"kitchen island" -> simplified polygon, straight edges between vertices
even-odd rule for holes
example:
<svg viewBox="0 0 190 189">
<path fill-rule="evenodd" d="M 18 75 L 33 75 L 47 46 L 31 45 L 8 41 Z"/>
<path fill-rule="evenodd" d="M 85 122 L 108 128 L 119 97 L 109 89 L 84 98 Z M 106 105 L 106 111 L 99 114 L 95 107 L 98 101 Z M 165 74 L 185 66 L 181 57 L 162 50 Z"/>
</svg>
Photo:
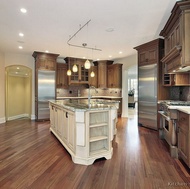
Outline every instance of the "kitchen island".
<svg viewBox="0 0 190 189">
<path fill-rule="evenodd" d="M 117 112 L 119 101 L 105 101 L 97 99 L 88 101 L 84 99 L 68 99 L 66 100 L 53 100 L 49 102 L 50 112 L 50 130 L 56 137 L 70 154 L 73 162 L 79 164 L 88 165 L 92 164 L 95 160 L 103 157 L 107 159 L 111 159 L 113 151 L 112 144 L 113 138 L 116 133 Z"/>
</svg>

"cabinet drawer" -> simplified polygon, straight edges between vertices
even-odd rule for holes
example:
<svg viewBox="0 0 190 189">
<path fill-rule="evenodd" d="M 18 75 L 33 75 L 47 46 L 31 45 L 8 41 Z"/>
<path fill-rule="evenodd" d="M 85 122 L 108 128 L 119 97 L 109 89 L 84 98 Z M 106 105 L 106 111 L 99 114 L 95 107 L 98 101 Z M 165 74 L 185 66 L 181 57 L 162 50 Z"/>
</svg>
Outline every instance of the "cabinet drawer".
<svg viewBox="0 0 190 189">
<path fill-rule="evenodd" d="M 179 110 L 178 119 L 178 120 L 180 127 L 184 127 L 184 129 L 189 130 L 189 115 L 180 111 Z"/>
</svg>

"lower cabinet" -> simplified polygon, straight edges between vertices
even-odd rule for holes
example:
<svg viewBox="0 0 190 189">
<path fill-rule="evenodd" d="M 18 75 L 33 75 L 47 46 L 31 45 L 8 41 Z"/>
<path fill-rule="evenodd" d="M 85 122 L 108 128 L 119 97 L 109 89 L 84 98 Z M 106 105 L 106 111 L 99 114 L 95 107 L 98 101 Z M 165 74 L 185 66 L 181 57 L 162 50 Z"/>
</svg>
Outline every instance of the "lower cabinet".
<svg viewBox="0 0 190 189">
<path fill-rule="evenodd" d="M 190 169 L 190 132 L 189 127 L 190 119 L 190 115 L 182 112 L 180 111 L 178 111 L 178 154 L 179 158 L 181 158 L 188 166 Z"/>
<path fill-rule="evenodd" d="M 50 130 L 57 138 L 70 154 L 73 162 L 78 164 L 89 165 L 93 163 L 96 159 L 104 157 L 107 159 L 111 159 L 113 151 L 112 145 L 112 141 L 116 132 L 117 109 L 111 109 L 103 110 L 105 109 L 95 110 L 78 110 L 72 111 L 60 106 L 53 104 L 55 103 L 50 103 Z"/>
</svg>

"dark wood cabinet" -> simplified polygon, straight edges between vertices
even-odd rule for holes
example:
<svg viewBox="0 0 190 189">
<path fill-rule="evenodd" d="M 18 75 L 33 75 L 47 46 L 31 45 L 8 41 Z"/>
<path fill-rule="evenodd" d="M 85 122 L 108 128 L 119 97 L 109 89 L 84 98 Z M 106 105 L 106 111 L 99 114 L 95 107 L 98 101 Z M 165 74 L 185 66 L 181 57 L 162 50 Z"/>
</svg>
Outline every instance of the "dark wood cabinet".
<svg viewBox="0 0 190 189">
<path fill-rule="evenodd" d="M 89 71 L 89 85 L 92 86 L 96 87 L 97 89 L 98 85 L 98 70 L 97 66 L 91 66 L 90 70 Z M 95 77 L 91 77 L 91 72 L 93 71 L 95 75 L 93 76 Z"/>
<path fill-rule="evenodd" d="M 190 115 L 180 111 L 178 111 L 178 152 L 179 158 L 181 158 L 190 168 L 190 132 L 189 128 L 190 120 Z"/>
<path fill-rule="evenodd" d="M 122 64 L 116 63 L 117 64 L 108 65 L 107 68 L 108 78 L 107 83 L 107 87 L 110 88 L 122 88 Z"/>
<path fill-rule="evenodd" d="M 68 67 L 67 64 L 61 63 L 57 63 L 57 67 L 56 80 L 56 84 L 57 88 L 68 88 L 68 80 L 67 71 Z"/>
<path fill-rule="evenodd" d="M 69 85 L 72 84 L 89 84 L 89 70 L 84 68 L 84 64 L 86 60 L 86 59 L 75 58 L 71 57 L 67 57 L 66 59 L 65 57 L 65 60 L 68 65 L 68 66 L 71 70 L 72 71 L 71 76 L 68 76 L 68 79 Z M 73 73 L 72 68 L 75 63 L 78 69 L 78 71 Z"/>
<path fill-rule="evenodd" d="M 167 72 L 167 73 L 171 73 L 175 70 L 176 71 L 183 67 L 188 66 L 190 65 L 190 52 L 189 54 L 190 46 L 190 34 L 189 36 L 190 30 L 190 1 L 178 1 L 174 6 L 171 12 L 171 14 L 168 20 L 160 34 L 160 36 L 164 36 L 165 50 L 165 55 L 162 60 L 162 61 L 165 65 Z"/>
<path fill-rule="evenodd" d="M 60 55 L 56 54 L 53 54 L 40 52 L 34 51 L 33 55 L 32 55 L 35 59 L 35 66 L 37 70 L 56 70 L 56 58 Z"/>
<path fill-rule="evenodd" d="M 108 81 L 107 73 L 108 65 L 114 64 L 113 63 L 113 61 L 107 60 L 101 60 L 103 61 L 98 61 L 94 62 L 94 65 L 98 67 L 98 88 L 107 88 L 107 79 Z"/>
</svg>

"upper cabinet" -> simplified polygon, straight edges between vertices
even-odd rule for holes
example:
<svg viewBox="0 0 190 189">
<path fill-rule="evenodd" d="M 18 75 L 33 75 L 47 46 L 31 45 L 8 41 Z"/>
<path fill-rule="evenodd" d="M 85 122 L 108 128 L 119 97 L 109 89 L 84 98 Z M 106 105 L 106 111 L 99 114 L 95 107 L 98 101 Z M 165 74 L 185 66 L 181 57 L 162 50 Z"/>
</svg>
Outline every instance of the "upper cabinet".
<svg viewBox="0 0 190 189">
<path fill-rule="evenodd" d="M 108 78 L 107 83 L 107 87 L 110 88 L 122 88 L 122 64 L 116 63 L 117 64 L 108 65 L 107 68 Z"/>
<path fill-rule="evenodd" d="M 98 61 L 94 62 L 94 65 L 98 67 L 98 88 L 107 88 L 107 78 L 108 80 L 107 75 L 107 69 L 108 65 L 112 64 L 113 62 L 114 61 L 106 60 L 101 60 L 103 61 Z"/>
<path fill-rule="evenodd" d="M 190 34 L 189 36 L 190 30 L 190 1 L 178 1 L 174 6 L 171 12 L 171 14 L 165 26 L 159 35 L 164 37 L 165 49 L 165 55 L 161 61 L 165 64 L 166 72 L 169 73 L 180 70 L 185 67 L 190 65 Z"/>
<path fill-rule="evenodd" d="M 164 42 L 163 39 L 157 39 L 152 41 L 141 45 L 134 48 L 135 49 L 138 51 L 138 66 L 142 66 L 152 64 L 158 64 L 160 61 L 160 59 L 163 55 L 164 46 Z"/>
<path fill-rule="evenodd" d="M 86 60 L 86 59 L 75 58 L 71 57 L 66 57 L 68 58 L 65 58 L 66 63 L 68 64 L 68 68 L 70 68 L 72 72 L 71 75 L 72 76 L 68 76 L 68 80 L 69 84 L 89 84 L 89 70 L 84 68 L 84 64 Z M 78 70 L 77 72 L 74 72 L 73 73 L 72 68 L 74 64 L 76 65 Z"/>
<path fill-rule="evenodd" d="M 57 88 L 66 88 L 68 87 L 68 83 L 67 68 L 68 70 L 67 64 L 61 63 L 57 63 L 57 69 L 56 80 L 56 84 Z"/>
<path fill-rule="evenodd" d="M 91 66 L 90 70 L 89 71 L 89 85 L 92 86 L 96 87 L 97 89 L 98 85 L 98 70 L 97 66 Z M 93 71 L 95 75 L 93 76 L 95 77 L 91 77 L 91 72 Z"/>
<path fill-rule="evenodd" d="M 35 58 L 35 64 L 36 70 L 54 70 L 55 72 L 56 68 L 56 59 L 59 55 L 60 54 L 55 54 L 40 52 L 34 51 L 32 56 Z"/>
</svg>

